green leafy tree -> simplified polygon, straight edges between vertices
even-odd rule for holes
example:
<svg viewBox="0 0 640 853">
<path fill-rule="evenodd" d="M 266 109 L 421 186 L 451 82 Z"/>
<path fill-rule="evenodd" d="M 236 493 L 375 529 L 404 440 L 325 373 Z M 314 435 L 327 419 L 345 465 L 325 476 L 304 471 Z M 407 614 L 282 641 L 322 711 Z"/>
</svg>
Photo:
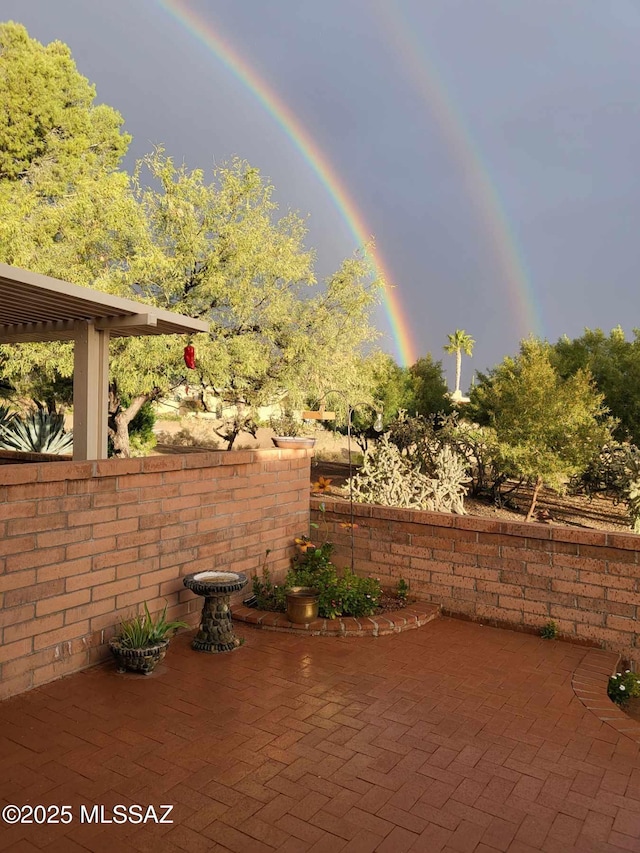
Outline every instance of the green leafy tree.
<svg viewBox="0 0 640 853">
<path fill-rule="evenodd" d="M 136 286 L 146 299 L 164 307 L 209 320 L 212 334 L 197 341 L 197 380 L 240 411 L 248 425 L 256 408 L 288 394 L 289 405 L 301 404 L 308 397 L 320 398 L 327 384 L 346 393 L 363 385 L 358 369 L 364 347 L 378 336 L 368 317 L 377 300 L 380 283 L 374 281 L 369 263 L 363 257 L 348 258 L 337 272 L 328 278 L 323 289 L 315 288 L 314 255 L 304 247 L 305 227 L 299 216 L 291 213 L 277 219 L 272 186 L 265 183 L 258 171 L 239 159 L 216 171 L 212 183 L 205 183 L 202 171 L 176 167 L 160 150 L 146 158 L 144 164 L 160 189 L 143 187 L 137 175 L 139 198 L 149 224 L 151 240 L 147 254 L 139 251 L 131 267 Z M 139 376 L 123 370 L 117 374 L 120 390 L 141 398 L 161 394 L 167 383 L 146 361 L 147 388 L 141 387 Z M 184 375 L 180 357 L 167 356 L 164 364 Z M 131 347 L 142 346 L 133 341 L 126 345 L 126 359 L 131 358 Z M 239 430 L 233 429 L 228 436 L 230 450 Z M 146 359 L 154 353 L 145 342 Z"/>
<path fill-rule="evenodd" d="M 3 108 L 0 112 L 0 182 L 23 180 L 33 166 L 49 164 L 47 189 L 49 196 L 59 196 L 68 185 L 70 175 L 80 170 L 92 171 L 96 165 L 108 170 L 114 168 L 126 152 L 131 137 L 121 132 L 122 117 L 108 106 L 94 105 L 95 89 L 78 71 L 67 46 L 57 41 L 45 46 L 30 37 L 23 25 L 9 22 L 0 24 L 0 89 L 2 93 Z"/>
<path fill-rule="evenodd" d="M 455 390 L 453 394 L 454 399 L 461 396 L 460 384 L 461 372 L 461 362 L 463 353 L 468 356 L 472 356 L 473 347 L 475 344 L 475 340 L 463 330 L 457 330 L 453 333 L 448 335 L 449 343 L 442 348 L 449 354 L 454 354 L 456 357 L 456 375 Z"/>
<path fill-rule="evenodd" d="M 188 373 L 188 382 L 212 388 L 227 403 L 235 404 L 250 424 L 253 409 L 288 392 L 291 403 L 322 394 L 328 386 L 352 395 L 371 391 L 359 371 L 361 360 L 378 334 L 369 319 L 381 288 L 365 255 L 350 258 L 319 288 L 314 277 L 314 254 L 303 246 L 306 231 L 303 220 L 293 212 L 278 217 L 272 188 L 255 169 L 239 159 L 216 171 L 208 183 L 200 170 L 178 169 L 160 148 L 143 160 L 132 177 L 116 168 L 129 140 L 120 132 L 121 118 L 112 109 L 93 107 L 94 89 L 76 70 L 67 47 L 56 43 L 44 49 L 18 25 L 4 25 L 0 72 L 11 94 L 0 131 L 0 148 L 13 152 L 0 171 L 0 259 L 5 262 L 210 321 L 212 334 L 195 337 L 197 371 Z M 110 348 L 109 434 L 116 455 L 129 455 L 129 426 L 141 408 L 187 378 L 183 357 L 184 339 L 171 336 L 113 340 Z M 72 346 L 56 344 L 0 348 L 0 371 L 18 390 L 34 381 L 51 388 L 73 372 Z M 31 115 L 42 113 L 31 133 Z"/>
<path fill-rule="evenodd" d="M 621 441 L 632 440 L 636 445 L 640 445 L 640 330 L 633 330 L 633 340 L 627 340 L 622 329 L 618 326 L 610 331 L 608 336 L 600 329 L 585 329 L 584 334 L 573 340 L 564 335 L 554 346 L 552 356 L 559 373 L 564 377 L 572 376 L 580 369 L 590 371 L 599 391 L 604 394 L 606 406 L 618 421 L 615 431 L 616 438 Z"/>
<path fill-rule="evenodd" d="M 585 469 L 611 438 L 611 425 L 603 403 L 604 397 L 595 389 L 589 373 L 579 369 L 571 378 L 563 379 L 553 367 L 550 346 L 534 338 L 522 342 L 519 356 L 507 358 L 486 375 L 481 375 L 479 384 L 472 389 L 470 415 L 490 426 L 495 431 L 500 468 L 508 475 L 523 478 L 533 483 L 534 490 L 526 521 L 531 521 L 539 492 L 544 484 L 561 491 L 568 479 Z"/>
<path fill-rule="evenodd" d="M 410 398 L 410 391 L 408 371 L 398 365 L 390 355 L 377 351 L 361 359 L 357 371 L 359 382 L 354 384 L 340 397 L 330 394 L 331 406 L 337 410 L 338 416 L 337 431 L 343 434 L 347 434 L 347 405 L 354 406 L 351 418 L 351 432 L 356 442 L 364 452 L 367 448 L 370 441 L 378 438 L 382 430 L 375 430 L 374 425 L 381 414 L 383 431 L 394 419 L 399 410 L 405 408 Z"/>
<path fill-rule="evenodd" d="M 432 353 L 428 353 L 409 368 L 409 380 L 410 390 L 407 409 L 417 415 L 426 415 L 451 412 L 452 408 L 447 391 L 447 386 L 443 371 L 442 362 L 433 360 Z"/>
</svg>

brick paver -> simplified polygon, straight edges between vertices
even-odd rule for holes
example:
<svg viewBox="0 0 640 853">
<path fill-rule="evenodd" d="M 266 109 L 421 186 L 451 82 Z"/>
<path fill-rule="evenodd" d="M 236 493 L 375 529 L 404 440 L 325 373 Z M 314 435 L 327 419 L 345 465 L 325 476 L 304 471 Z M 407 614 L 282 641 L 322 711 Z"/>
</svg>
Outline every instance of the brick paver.
<svg viewBox="0 0 640 853">
<path fill-rule="evenodd" d="M 240 628 L 246 644 L 232 654 L 209 656 L 189 649 L 190 634 L 176 637 L 162 667 L 150 677 L 118 675 L 112 663 L 77 674 L 0 704 L 0 804 L 71 806 L 72 824 L 0 826 L 0 850 L 91 851 L 294 851 L 414 851 L 589 853 L 640 851 L 640 747 L 637 741 L 595 712 L 573 691 L 593 653 L 584 648 L 450 619 L 440 619 L 405 634 L 376 638 L 311 637 Z M 94 806 L 104 806 L 104 817 L 113 819 L 114 805 L 173 805 L 172 824 L 80 823 Z"/>
</svg>

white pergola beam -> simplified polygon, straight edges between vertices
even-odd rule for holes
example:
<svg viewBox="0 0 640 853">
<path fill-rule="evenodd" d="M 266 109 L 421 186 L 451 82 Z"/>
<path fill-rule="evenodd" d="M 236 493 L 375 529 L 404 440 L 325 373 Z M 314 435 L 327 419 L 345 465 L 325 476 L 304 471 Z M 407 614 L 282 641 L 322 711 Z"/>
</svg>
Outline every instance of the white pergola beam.
<svg viewBox="0 0 640 853">
<path fill-rule="evenodd" d="M 73 396 L 74 404 L 73 459 L 79 461 L 107 458 L 108 402 L 109 351 L 109 330 L 97 330 L 92 322 L 76 321 L 75 326 L 74 367 L 74 379 Z"/>
<path fill-rule="evenodd" d="M 74 320 L 62 320 L 60 321 L 17 324 L 4 326 L 0 326 L 0 343 L 7 343 L 30 342 L 37 340 L 43 340 L 54 339 L 63 334 L 72 332 L 74 329 Z"/>
<path fill-rule="evenodd" d="M 121 317 L 112 317 L 96 320 L 95 327 L 98 330 L 104 330 L 128 328 L 133 328 L 156 327 L 158 323 L 157 315 L 149 313 Z"/>
</svg>

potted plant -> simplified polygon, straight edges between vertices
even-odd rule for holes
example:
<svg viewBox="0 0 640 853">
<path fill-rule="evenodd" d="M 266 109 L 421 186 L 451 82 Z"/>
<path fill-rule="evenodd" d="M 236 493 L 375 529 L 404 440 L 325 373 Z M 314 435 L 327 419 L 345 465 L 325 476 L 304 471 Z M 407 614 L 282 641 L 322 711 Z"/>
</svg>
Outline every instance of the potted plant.
<svg viewBox="0 0 640 853">
<path fill-rule="evenodd" d="M 170 622 L 166 621 L 167 604 L 161 614 L 154 619 L 150 613 L 146 601 L 143 613 L 121 622 L 118 634 L 109 643 L 111 651 L 117 661 L 118 672 L 133 671 L 149 675 L 164 658 L 173 632 L 179 628 L 189 626 L 186 622 L 178 621 Z"/>
<path fill-rule="evenodd" d="M 307 624 L 318 618 L 320 596 L 318 591 L 315 587 L 303 586 L 295 586 L 289 588 L 286 594 L 286 611 L 288 620 L 295 624 Z"/>
<path fill-rule="evenodd" d="M 271 428 L 275 431 L 275 436 L 271 438 L 275 446 L 284 449 L 289 449 L 312 448 L 315 444 L 315 438 L 309 436 L 304 434 L 305 428 L 302 420 L 295 418 L 291 412 L 285 412 L 280 418 L 271 418 L 270 422 Z"/>
</svg>

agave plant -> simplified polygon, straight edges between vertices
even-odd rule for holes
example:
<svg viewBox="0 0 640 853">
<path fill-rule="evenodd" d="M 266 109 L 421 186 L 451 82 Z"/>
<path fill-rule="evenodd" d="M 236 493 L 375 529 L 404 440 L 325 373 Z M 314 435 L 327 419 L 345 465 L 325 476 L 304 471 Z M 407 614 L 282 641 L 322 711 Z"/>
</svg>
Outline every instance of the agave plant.
<svg viewBox="0 0 640 853">
<path fill-rule="evenodd" d="M 72 432 L 67 432 L 64 427 L 64 415 L 57 413 L 49 413 L 39 404 L 38 409 L 23 418 L 16 416 L 11 416 L 3 421 L 1 407 L 0 410 L 0 448 L 26 452 L 35 452 L 55 454 L 61 454 L 71 450 L 73 439 Z"/>
<path fill-rule="evenodd" d="M 16 417 L 16 413 L 10 411 L 8 407 L 0 406 L 0 427 L 4 426 L 8 426 L 11 421 Z"/>
</svg>

